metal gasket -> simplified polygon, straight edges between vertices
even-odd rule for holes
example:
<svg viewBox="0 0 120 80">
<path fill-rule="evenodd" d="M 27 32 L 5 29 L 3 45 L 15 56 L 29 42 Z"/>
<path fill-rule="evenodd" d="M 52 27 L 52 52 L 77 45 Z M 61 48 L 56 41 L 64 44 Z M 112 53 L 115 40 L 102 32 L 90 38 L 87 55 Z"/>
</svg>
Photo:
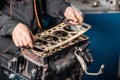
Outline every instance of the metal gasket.
<svg viewBox="0 0 120 80">
<path fill-rule="evenodd" d="M 47 57 L 55 53 L 56 52 L 61 50 L 74 44 L 81 41 L 88 39 L 89 38 L 85 36 L 83 37 L 84 36 L 80 36 L 91 28 L 91 26 L 85 23 L 77 24 L 78 25 L 73 25 L 65 23 L 62 23 L 48 30 L 41 33 L 39 33 L 36 35 L 35 36 L 36 40 L 35 41 L 34 48 L 32 49 L 28 49 L 34 54 L 35 54 L 40 57 Z"/>
</svg>

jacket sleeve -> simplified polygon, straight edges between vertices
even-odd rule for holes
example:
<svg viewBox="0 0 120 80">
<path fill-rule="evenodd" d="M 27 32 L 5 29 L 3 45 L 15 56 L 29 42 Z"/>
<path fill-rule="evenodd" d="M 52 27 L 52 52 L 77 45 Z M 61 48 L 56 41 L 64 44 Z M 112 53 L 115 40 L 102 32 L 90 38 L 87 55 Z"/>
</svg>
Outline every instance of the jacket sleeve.
<svg viewBox="0 0 120 80">
<path fill-rule="evenodd" d="M 11 35 L 14 28 L 18 23 L 17 21 L 12 19 L 1 11 L 0 12 L 0 36 L 4 36 Z"/>
<path fill-rule="evenodd" d="M 47 0 L 46 4 L 47 6 L 46 5 L 47 9 L 47 13 L 51 16 L 57 18 L 64 18 L 64 13 L 67 7 L 71 5 L 70 4 L 66 2 L 64 1 L 66 0 Z"/>
</svg>

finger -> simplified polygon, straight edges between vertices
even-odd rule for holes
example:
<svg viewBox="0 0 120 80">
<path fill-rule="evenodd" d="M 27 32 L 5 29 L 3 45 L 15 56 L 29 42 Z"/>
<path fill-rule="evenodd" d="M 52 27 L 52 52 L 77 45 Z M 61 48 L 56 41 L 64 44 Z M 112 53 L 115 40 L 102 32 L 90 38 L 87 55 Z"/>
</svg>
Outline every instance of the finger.
<svg viewBox="0 0 120 80">
<path fill-rule="evenodd" d="M 35 39 L 35 37 L 30 30 L 30 36 L 32 40 L 33 43 Z"/>
<path fill-rule="evenodd" d="M 29 47 L 27 41 L 25 37 L 22 38 L 23 47 Z"/>
<path fill-rule="evenodd" d="M 23 40 L 19 39 L 17 41 L 19 47 L 20 47 L 24 46 L 22 41 Z"/>
<path fill-rule="evenodd" d="M 66 13 L 66 18 L 74 21 L 75 22 L 77 22 L 77 19 L 76 18 L 73 10 L 70 10 L 70 11 Z"/>
<path fill-rule="evenodd" d="M 36 37 L 33 35 L 33 45 L 35 42 Z"/>
<path fill-rule="evenodd" d="M 79 23 L 82 23 L 83 21 L 83 19 L 81 15 L 80 14 L 78 15 L 77 16 Z"/>
<path fill-rule="evenodd" d="M 81 13 L 78 11 L 74 11 L 75 16 L 78 20 L 81 24 L 83 22 L 83 18 Z"/>
<path fill-rule="evenodd" d="M 76 19 L 74 12 L 73 14 L 71 13 L 70 19 L 74 20 L 73 21 L 73 22 L 77 22 L 78 21 L 77 18 Z"/>
<path fill-rule="evenodd" d="M 33 42 L 31 37 L 29 33 L 27 33 L 26 36 L 25 36 L 28 47 L 33 48 Z"/>
<path fill-rule="evenodd" d="M 33 45 L 35 41 L 35 37 L 30 30 L 30 36 L 32 40 L 32 47 L 33 49 Z"/>
<path fill-rule="evenodd" d="M 70 24 L 76 25 L 77 23 L 73 21 L 69 21 Z"/>
</svg>

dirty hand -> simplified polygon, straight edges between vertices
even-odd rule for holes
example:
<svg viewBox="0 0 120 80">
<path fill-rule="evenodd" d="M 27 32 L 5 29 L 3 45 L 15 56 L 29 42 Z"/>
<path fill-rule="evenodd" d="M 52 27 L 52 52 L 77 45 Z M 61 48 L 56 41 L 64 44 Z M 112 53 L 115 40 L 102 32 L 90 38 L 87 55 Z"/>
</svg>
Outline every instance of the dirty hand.
<svg viewBox="0 0 120 80">
<path fill-rule="evenodd" d="M 64 16 L 68 19 L 73 20 L 69 22 L 71 23 L 72 24 L 82 23 L 83 21 L 82 13 L 76 9 L 75 9 L 71 7 L 67 7 L 64 13 Z"/>
<path fill-rule="evenodd" d="M 16 46 L 21 47 L 28 47 L 33 48 L 33 34 L 32 33 L 27 26 L 21 23 L 18 23 L 16 27 L 14 29 L 12 33 L 12 38 Z"/>
</svg>

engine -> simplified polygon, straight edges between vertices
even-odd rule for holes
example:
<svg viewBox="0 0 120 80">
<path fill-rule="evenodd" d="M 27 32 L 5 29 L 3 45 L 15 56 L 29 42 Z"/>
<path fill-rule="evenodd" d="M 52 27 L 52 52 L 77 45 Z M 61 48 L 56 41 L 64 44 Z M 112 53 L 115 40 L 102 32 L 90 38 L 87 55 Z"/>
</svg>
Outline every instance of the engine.
<svg viewBox="0 0 120 80">
<path fill-rule="evenodd" d="M 3 63 L 2 62 L 4 62 L 4 59 L 2 59 L 1 63 L 1 76 L 6 76 L 1 80 L 16 80 L 14 79 L 21 80 L 81 80 L 82 76 L 84 72 L 89 75 L 97 75 L 102 74 L 102 71 L 104 67 L 104 65 L 102 65 L 98 73 L 91 73 L 87 72 L 87 68 L 93 61 L 90 51 L 88 47 L 90 44 L 89 37 L 82 35 L 91 28 L 91 26 L 85 23 L 80 23 L 76 25 L 69 24 L 68 22 L 64 22 L 52 28 L 41 33 L 36 34 L 35 37 L 35 41 L 34 46 L 31 50 L 31 48 L 21 48 L 21 52 L 18 52 L 18 54 L 13 56 L 6 61 L 6 63 Z M 6 59 L 6 55 L 8 54 L 2 54 L 3 57 L 4 55 Z"/>
</svg>

